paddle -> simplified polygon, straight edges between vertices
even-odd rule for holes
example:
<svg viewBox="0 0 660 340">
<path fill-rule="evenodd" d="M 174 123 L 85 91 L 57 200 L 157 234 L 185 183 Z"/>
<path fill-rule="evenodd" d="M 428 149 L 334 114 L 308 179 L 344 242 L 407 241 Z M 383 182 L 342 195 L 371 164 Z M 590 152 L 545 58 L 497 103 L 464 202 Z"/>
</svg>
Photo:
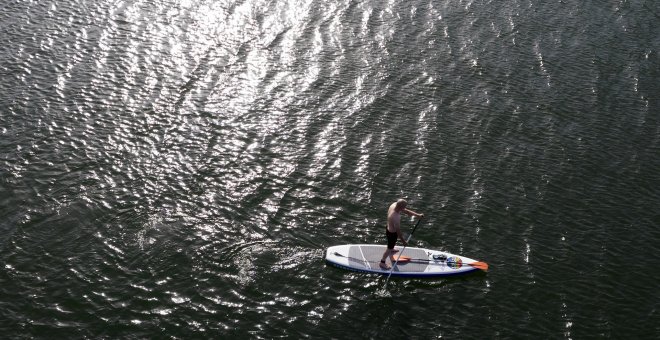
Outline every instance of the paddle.
<svg viewBox="0 0 660 340">
<path fill-rule="evenodd" d="M 419 218 L 413 229 L 408 237 L 406 241 L 406 243 L 399 253 L 397 258 L 395 262 L 392 266 L 388 275 L 384 288 L 385 290 L 387 287 L 388 283 L 393 271 L 397 264 L 411 237 L 422 220 L 422 218 Z"/>
</svg>

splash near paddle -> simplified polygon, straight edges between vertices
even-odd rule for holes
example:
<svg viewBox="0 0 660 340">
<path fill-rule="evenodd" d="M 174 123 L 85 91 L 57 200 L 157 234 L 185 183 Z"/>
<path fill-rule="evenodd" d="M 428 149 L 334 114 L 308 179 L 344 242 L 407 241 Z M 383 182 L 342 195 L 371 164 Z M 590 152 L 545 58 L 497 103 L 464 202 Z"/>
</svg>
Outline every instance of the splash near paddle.
<svg viewBox="0 0 660 340">
<path fill-rule="evenodd" d="M 486 263 L 462 256 L 440 251 L 421 248 L 407 247 L 396 265 L 391 272 L 391 276 L 406 277 L 440 277 L 464 274 L 479 270 L 487 271 L 489 267 Z M 329 247 L 326 251 L 325 259 L 327 263 L 336 267 L 353 271 L 386 275 L 390 275 L 390 270 L 380 268 L 379 263 L 386 246 L 373 244 L 349 244 Z"/>
</svg>

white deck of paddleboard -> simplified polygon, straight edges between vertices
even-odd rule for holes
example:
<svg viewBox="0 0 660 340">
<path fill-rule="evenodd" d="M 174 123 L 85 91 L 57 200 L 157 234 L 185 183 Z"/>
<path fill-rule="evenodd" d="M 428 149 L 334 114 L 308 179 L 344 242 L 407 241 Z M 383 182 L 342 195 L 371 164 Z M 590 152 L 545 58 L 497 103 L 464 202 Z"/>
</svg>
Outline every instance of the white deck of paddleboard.
<svg viewBox="0 0 660 340">
<path fill-rule="evenodd" d="M 469 265 L 477 260 L 441 251 L 410 247 L 395 247 L 395 249 L 402 250 L 402 256 L 409 256 L 412 260 L 408 262 L 399 262 L 392 272 L 392 276 L 415 277 L 433 277 L 463 274 L 477 269 Z M 389 275 L 390 271 L 381 269 L 379 264 L 386 247 L 385 245 L 363 244 L 350 244 L 329 247 L 326 252 L 325 258 L 328 263 L 340 268 L 361 272 Z M 434 255 L 445 255 L 448 260 L 434 259 Z M 395 259 L 400 254 L 395 253 Z M 392 265 L 388 259 L 388 265 Z"/>
</svg>

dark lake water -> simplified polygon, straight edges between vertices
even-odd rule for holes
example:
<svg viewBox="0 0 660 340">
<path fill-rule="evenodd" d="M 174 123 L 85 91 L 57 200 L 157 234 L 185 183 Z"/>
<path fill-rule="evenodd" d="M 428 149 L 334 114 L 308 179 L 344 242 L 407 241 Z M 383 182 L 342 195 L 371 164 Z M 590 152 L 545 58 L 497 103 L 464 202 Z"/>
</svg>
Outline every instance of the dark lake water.
<svg viewBox="0 0 660 340">
<path fill-rule="evenodd" d="M 651 0 L 589 1 L 562 0 L 464 1 L 322 1 L 100 0 L 30 1 L 5 0 L 0 11 L 0 332 L 3 338 L 317 338 L 574 339 L 597 338 L 658 339 L 660 332 L 660 2 Z M 411 208 L 427 215 L 412 237 L 411 245 L 448 251 L 489 262 L 490 272 L 433 280 L 392 278 L 384 292 L 385 278 L 340 270 L 324 264 L 324 249 L 346 243 L 383 243 L 387 206 L 399 197 L 407 197 Z M 412 220 L 402 220 L 404 232 L 412 230 Z"/>
</svg>

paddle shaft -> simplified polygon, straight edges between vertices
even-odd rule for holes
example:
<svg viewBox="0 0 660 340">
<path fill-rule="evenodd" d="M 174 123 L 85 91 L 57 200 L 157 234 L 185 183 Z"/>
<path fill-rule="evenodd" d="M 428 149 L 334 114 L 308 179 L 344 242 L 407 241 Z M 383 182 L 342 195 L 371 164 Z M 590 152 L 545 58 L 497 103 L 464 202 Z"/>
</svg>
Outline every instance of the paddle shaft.
<svg viewBox="0 0 660 340">
<path fill-rule="evenodd" d="M 397 258 L 394 264 L 393 264 L 387 277 L 384 289 L 386 289 L 390 278 L 394 269 L 399 261 L 403 252 L 407 246 L 408 243 L 420 222 L 421 222 L 422 218 L 419 218 L 413 229 L 409 235 L 406 241 L 406 243 L 403 247 L 399 253 Z"/>
</svg>

